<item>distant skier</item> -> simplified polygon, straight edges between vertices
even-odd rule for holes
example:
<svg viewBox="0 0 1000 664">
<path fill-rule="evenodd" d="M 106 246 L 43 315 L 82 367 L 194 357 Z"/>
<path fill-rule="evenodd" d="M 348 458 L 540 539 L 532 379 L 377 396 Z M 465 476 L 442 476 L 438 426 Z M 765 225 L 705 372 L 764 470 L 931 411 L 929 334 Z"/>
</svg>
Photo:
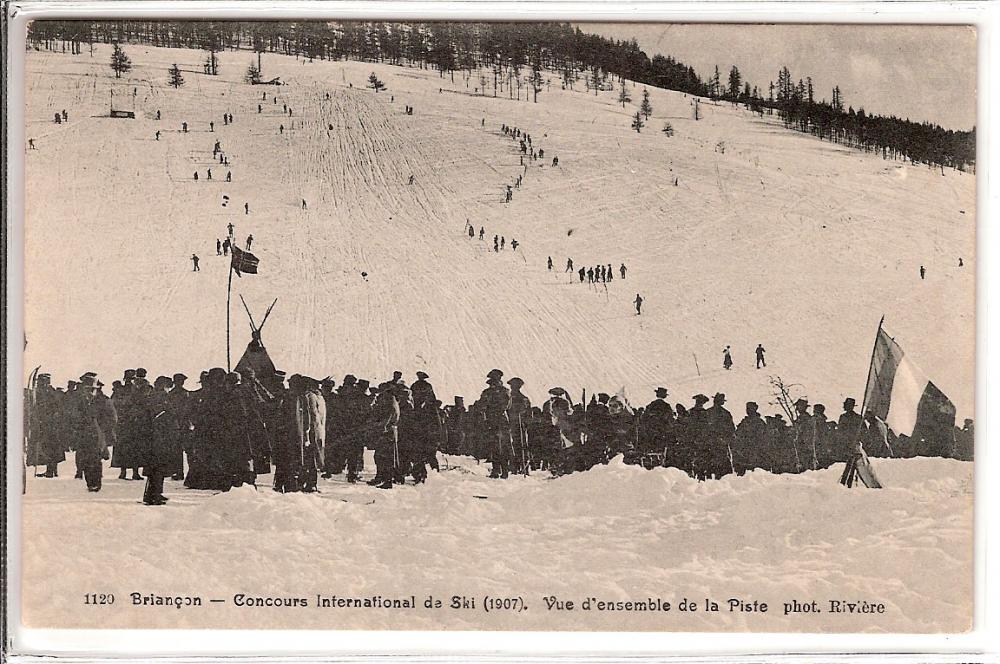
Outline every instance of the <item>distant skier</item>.
<svg viewBox="0 0 1000 664">
<path fill-rule="evenodd" d="M 516 239 L 512 239 L 511 243 L 511 247 L 512 251 L 516 251 L 518 244 L 519 244 Z"/>
<path fill-rule="evenodd" d="M 764 355 L 766 351 L 762 346 L 762 344 L 758 344 L 755 351 L 756 357 L 756 361 L 757 369 L 767 366 Z"/>
<path fill-rule="evenodd" d="M 212 180 L 212 173 L 211 169 L 207 169 L 207 180 Z"/>
<path fill-rule="evenodd" d="M 634 303 L 636 310 L 636 315 L 641 315 L 641 309 L 643 302 L 643 298 L 637 293 Z"/>
<path fill-rule="evenodd" d="M 484 238 L 484 232 L 485 232 L 483 227 L 481 227 L 479 231 L 479 239 L 481 242 Z"/>
<path fill-rule="evenodd" d="M 494 252 L 497 253 L 499 252 L 499 236 L 495 234 L 494 239 Z"/>
<path fill-rule="evenodd" d="M 210 132 L 214 132 L 214 122 L 210 121 Z"/>
<path fill-rule="evenodd" d="M 564 272 L 570 272 L 574 271 L 573 262 L 571 258 L 568 258 Z"/>
<path fill-rule="evenodd" d="M 157 121 L 161 120 L 161 114 L 160 110 L 157 110 L 156 115 L 156 119 Z"/>
<path fill-rule="evenodd" d="M 158 129 L 155 133 L 155 140 L 159 142 L 160 138 L 161 133 Z"/>
<path fill-rule="evenodd" d="M 409 177 L 408 183 L 409 185 L 413 185 L 415 180 L 415 177 L 412 173 Z"/>
<path fill-rule="evenodd" d="M 33 138 L 29 138 L 28 140 L 29 150 L 36 150 L 35 143 Z M 158 133 L 157 131 L 157 141 L 158 139 L 159 131 Z"/>
<path fill-rule="evenodd" d="M 723 364 L 724 369 L 730 370 L 733 365 L 733 361 L 731 355 L 730 346 L 727 345 L 723 351 L 724 355 Z"/>
<path fill-rule="evenodd" d="M 283 134 L 284 130 L 284 126 L 285 125 L 281 124 L 279 126 L 279 134 Z"/>
<path fill-rule="evenodd" d="M 195 171 L 193 177 L 193 178 L 196 183 L 199 179 L 199 176 L 197 171 Z"/>
<path fill-rule="evenodd" d="M 585 278 L 586 274 L 585 268 L 581 267 L 578 272 L 579 276 L 579 280 L 582 284 Z"/>
<path fill-rule="evenodd" d="M 216 247 L 217 251 L 217 255 L 220 256 L 222 255 L 222 244 L 221 240 L 217 238 Z"/>
<path fill-rule="evenodd" d="M 626 275 L 627 269 L 624 263 L 622 263 L 619 269 L 620 269 L 621 278 L 623 281 L 626 277 Z"/>
<path fill-rule="evenodd" d="M 227 171 L 226 178 L 226 182 L 230 182 L 232 181 L 231 176 L 231 171 Z"/>
<path fill-rule="evenodd" d="M 553 267 L 553 262 L 551 257 L 550 255 L 547 259 L 547 268 L 550 272 L 551 271 Z"/>
<path fill-rule="evenodd" d="M 964 265 L 963 259 L 960 257 L 958 260 L 958 265 L 959 267 L 963 267 Z"/>
<path fill-rule="evenodd" d="M 470 224 L 468 226 L 468 234 L 470 238 L 471 239 L 475 239 L 475 231 L 474 227 Z"/>
<path fill-rule="evenodd" d="M 247 202 L 246 201 L 244 205 L 245 211 L 245 215 L 248 215 L 249 213 L 249 203 Z"/>
<path fill-rule="evenodd" d="M 613 281 L 613 270 L 611 264 L 607 264 L 607 268 L 606 272 L 608 280 L 609 281 Z"/>
<path fill-rule="evenodd" d="M 591 267 L 587 269 L 587 275 L 588 283 L 594 283 L 594 271 L 592 267 Z"/>
<path fill-rule="evenodd" d="M 184 133 L 188 133 L 188 127 L 187 122 L 182 122 L 182 132 Z"/>
<path fill-rule="evenodd" d="M 253 240 L 254 239 L 252 234 L 249 234 L 246 239 L 246 251 L 250 251 Z"/>
<path fill-rule="evenodd" d="M 228 237 L 222 242 L 223 256 L 229 256 L 229 250 L 232 245 L 232 240 Z"/>
<path fill-rule="evenodd" d="M 302 199 L 301 202 L 301 209 L 305 210 L 306 208 L 307 210 L 307 204 L 305 199 Z"/>
<path fill-rule="evenodd" d="M 68 114 L 67 112 L 64 108 L 61 112 L 63 121 L 68 123 Z"/>
<path fill-rule="evenodd" d="M 502 251 L 505 247 L 506 242 L 504 237 L 502 236 L 501 235 L 500 242 L 500 248 Z"/>
<path fill-rule="evenodd" d="M 227 226 L 228 235 L 230 239 L 234 237 L 234 225 L 231 221 Z"/>
<path fill-rule="evenodd" d="M 926 278 L 925 277 L 926 272 L 925 267 L 921 264 L 919 271 L 920 277 L 922 280 Z"/>
<path fill-rule="evenodd" d="M 192 254 L 191 258 L 193 265 L 193 271 L 198 272 L 196 271 L 200 271 L 199 262 L 199 258 L 196 254 Z"/>
<path fill-rule="evenodd" d="M 557 167 L 559 163 L 558 157 L 553 157 L 552 164 L 553 167 Z"/>
</svg>

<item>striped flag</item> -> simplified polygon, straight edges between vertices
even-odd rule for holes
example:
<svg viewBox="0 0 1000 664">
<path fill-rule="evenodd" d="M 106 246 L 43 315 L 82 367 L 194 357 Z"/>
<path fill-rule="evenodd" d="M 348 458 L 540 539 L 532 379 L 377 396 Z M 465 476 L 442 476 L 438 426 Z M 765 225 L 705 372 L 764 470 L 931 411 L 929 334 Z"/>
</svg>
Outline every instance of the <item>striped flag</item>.
<svg viewBox="0 0 1000 664">
<path fill-rule="evenodd" d="M 898 435 L 912 436 L 918 421 L 936 420 L 949 414 L 954 421 L 955 407 L 944 393 L 927 378 L 906 356 L 901 346 L 880 327 L 878 333 L 873 354 L 866 393 L 867 399 L 865 410 L 872 413 L 885 423 Z"/>
<path fill-rule="evenodd" d="M 258 269 L 259 259 L 254 255 L 248 251 L 241 250 L 233 244 L 232 249 L 232 257 L 231 266 L 237 275 L 241 277 L 243 273 L 258 274 Z"/>
</svg>

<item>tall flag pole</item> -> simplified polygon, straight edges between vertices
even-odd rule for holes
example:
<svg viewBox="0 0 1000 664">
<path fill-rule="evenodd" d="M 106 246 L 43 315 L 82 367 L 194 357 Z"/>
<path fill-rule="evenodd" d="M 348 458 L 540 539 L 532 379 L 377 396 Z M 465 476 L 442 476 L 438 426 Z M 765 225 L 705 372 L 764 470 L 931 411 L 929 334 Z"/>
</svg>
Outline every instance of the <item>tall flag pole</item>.
<svg viewBox="0 0 1000 664">
<path fill-rule="evenodd" d="M 230 330 L 230 311 L 232 276 L 234 272 L 238 277 L 242 277 L 242 273 L 257 274 L 258 272 L 259 259 L 253 254 L 248 251 L 241 250 L 233 244 L 231 251 L 231 258 L 227 289 L 226 345 L 227 361 L 227 372 L 231 371 Z"/>
</svg>

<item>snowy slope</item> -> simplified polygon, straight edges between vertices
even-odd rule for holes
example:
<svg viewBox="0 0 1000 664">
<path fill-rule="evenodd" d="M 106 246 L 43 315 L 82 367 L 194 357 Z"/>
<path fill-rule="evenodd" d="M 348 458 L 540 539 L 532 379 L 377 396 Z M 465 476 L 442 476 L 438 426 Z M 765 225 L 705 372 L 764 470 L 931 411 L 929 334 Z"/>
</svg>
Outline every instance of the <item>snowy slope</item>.
<svg viewBox="0 0 1000 664">
<path fill-rule="evenodd" d="M 41 628 L 52 611 L 61 613 L 64 627 L 151 626 L 245 628 L 263 627 L 420 629 L 431 628 L 586 629 L 716 631 L 722 630 L 911 632 L 962 631 L 970 627 L 972 599 L 972 464 L 942 459 L 874 460 L 886 490 L 847 489 L 836 482 L 842 467 L 790 476 L 759 472 L 701 484 L 672 469 L 644 470 L 615 461 L 587 472 L 546 481 L 540 474 L 498 482 L 472 460 L 452 457 L 450 469 L 431 475 L 427 485 L 398 487 L 390 491 L 322 479 L 320 494 L 282 494 L 245 487 L 223 494 L 187 490 L 168 480 L 166 508 L 148 508 L 138 503 L 143 483 L 117 480 L 109 469 L 101 494 L 88 494 L 65 464 L 63 479 L 29 479 L 25 512 L 25 623 Z M 567 600 L 627 601 L 660 598 L 673 604 L 671 612 L 547 612 L 544 596 Z M 450 602 L 451 595 L 521 597 L 529 609 L 522 613 L 422 609 L 428 593 Z M 416 610 L 316 608 L 316 595 L 356 598 L 417 596 Z M 202 596 L 203 608 L 132 607 L 131 593 Z M 257 597 L 306 598 L 310 606 L 299 609 L 249 608 L 232 605 L 236 593 Z M 876 616 L 827 613 L 829 600 L 884 602 L 885 612 Z M 115 606 L 81 611 L 79 603 L 85 592 L 115 593 Z M 681 599 L 719 601 L 722 612 L 679 612 Z M 769 603 L 768 613 L 729 612 L 729 598 Z M 784 615 L 783 604 L 794 600 L 823 606 L 824 613 Z M 227 599 L 224 604 L 209 604 L 208 598 Z"/>
<path fill-rule="evenodd" d="M 533 102 L 476 96 L 457 73 L 454 82 L 429 70 L 356 62 L 312 62 L 265 54 L 264 73 L 289 83 L 279 89 L 242 84 L 249 53 L 222 53 L 220 77 L 202 76 L 199 52 L 141 47 L 127 48 L 136 66 L 127 80 L 115 81 L 107 64 L 109 48 L 97 45 L 94 56 L 28 53 L 27 132 L 40 148 L 27 154 L 27 366 L 44 365 L 58 382 L 95 369 L 108 382 L 128 366 L 146 366 L 153 375 L 225 365 L 226 261 L 213 253 L 231 220 L 240 239 L 252 232 L 261 275 L 233 280 L 234 364 L 249 337 L 239 293 L 259 314 L 275 296 L 279 300 L 264 337 L 279 367 L 320 377 L 349 373 L 382 381 L 395 369 L 428 371 L 441 399 L 477 393 L 490 367 L 525 378 L 527 394 L 540 401 L 548 387 L 613 391 L 624 385 L 633 401 L 645 402 L 662 383 L 684 404 L 697 392 L 725 391 L 735 412 L 743 400 L 769 401 L 768 375 L 777 374 L 835 414 L 844 395 L 861 398 L 878 317 L 967 417 L 973 409 L 975 176 L 887 161 L 781 129 L 776 120 L 702 101 L 703 119 L 695 123 L 685 94 L 651 89 L 654 115 L 641 135 L 628 128 L 635 103 L 622 110 L 615 92 L 563 91 L 556 81 Z M 498 134 L 501 123 L 524 128 L 547 155 L 532 163 L 511 205 L 502 204 L 502 190 L 520 171 L 514 144 Z M 578 265 L 627 263 L 630 275 L 599 290 L 573 283 L 562 271 L 568 256 Z M 497 255 L 462 232 L 466 220 L 522 245 Z M 111 85 L 122 98 L 137 86 L 136 121 L 104 118 Z M 212 182 L 203 181 L 216 138 L 230 157 L 233 183 L 221 182 L 226 169 L 216 165 Z M 175 61 L 186 73 L 179 91 L 166 87 L 167 69 Z M 768 349 L 768 372 L 753 370 L 753 349 L 760 342 Z M 721 350 L 731 343 L 736 364 L 732 372 L 721 371 Z M 364 84 L 373 69 L 389 88 L 377 95 Z M 280 104 L 256 108 L 263 90 L 280 93 Z M 642 318 L 635 317 L 631 302 L 639 291 L 646 301 Z M 53 125 L 52 114 L 66 107 L 69 125 Z M 201 256 L 202 272 L 191 273 L 190 254 Z M 671 139 L 659 131 L 668 120 L 677 132 Z M 235 115 L 234 126 L 221 126 L 224 111 Z M 281 102 L 292 106 L 294 117 L 281 116 Z M 557 270 L 544 269 L 550 254 Z"/>
</svg>

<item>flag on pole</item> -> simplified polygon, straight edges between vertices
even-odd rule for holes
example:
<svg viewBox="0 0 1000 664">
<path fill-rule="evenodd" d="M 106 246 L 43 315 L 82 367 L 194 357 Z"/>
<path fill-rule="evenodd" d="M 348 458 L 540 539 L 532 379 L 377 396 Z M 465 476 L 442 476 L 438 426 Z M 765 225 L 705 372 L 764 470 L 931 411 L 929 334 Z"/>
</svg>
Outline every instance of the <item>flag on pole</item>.
<svg viewBox="0 0 1000 664">
<path fill-rule="evenodd" d="M 248 251 L 241 250 L 234 245 L 232 248 L 232 257 L 231 266 L 237 275 L 241 277 L 243 273 L 258 274 L 258 269 L 259 259 L 254 255 Z"/>
<path fill-rule="evenodd" d="M 950 412 L 954 419 L 955 408 L 946 395 L 929 380 L 908 358 L 899 344 L 880 327 L 874 348 L 866 393 L 865 411 L 872 413 L 888 425 L 898 435 L 912 436 L 918 420 L 933 419 L 935 414 Z"/>
</svg>

